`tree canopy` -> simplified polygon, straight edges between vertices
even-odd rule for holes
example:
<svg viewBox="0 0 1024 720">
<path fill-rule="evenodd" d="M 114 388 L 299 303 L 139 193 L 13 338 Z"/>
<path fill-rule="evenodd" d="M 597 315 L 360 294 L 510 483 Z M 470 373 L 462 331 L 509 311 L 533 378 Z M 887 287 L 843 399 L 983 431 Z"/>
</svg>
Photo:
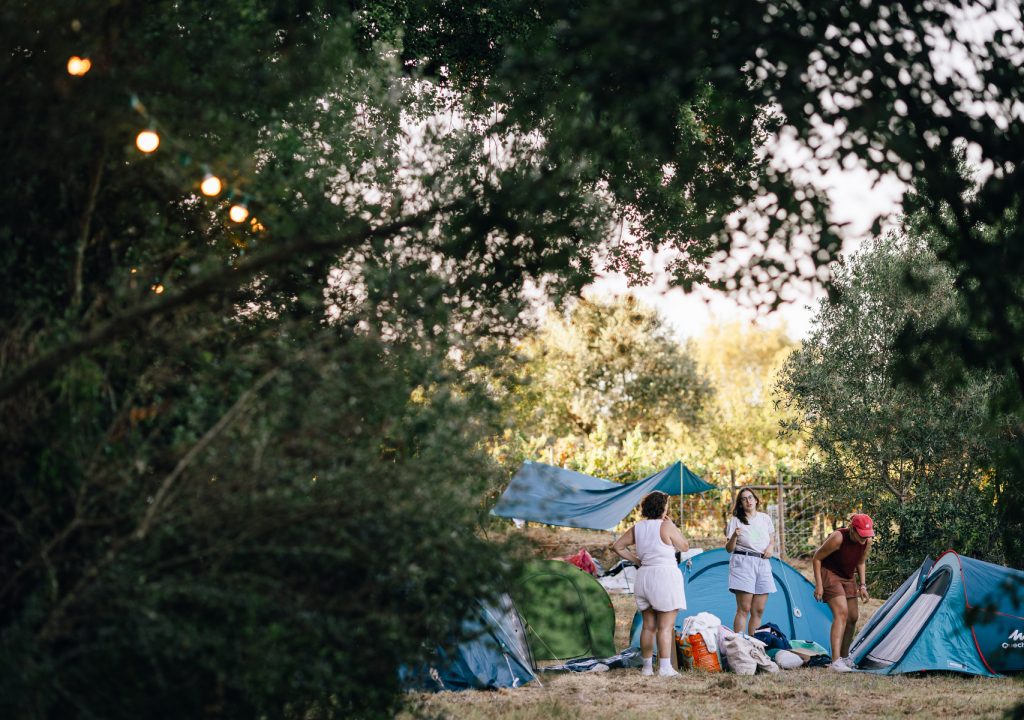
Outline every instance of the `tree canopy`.
<svg viewBox="0 0 1024 720">
<path fill-rule="evenodd" d="M 918 200 L 944 241 L 935 250 L 961 289 L 968 333 L 938 321 L 921 338 L 967 346 L 969 362 L 1010 369 L 1022 384 L 1019 280 L 1024 260 L 1019 224 L 1021 25 L 1018 7 L 1002 8 L 992 33 L 959 35 L 963 15 L 993 10 L 992 4 L 878 3 L 708 3 L 354 2 L 330 7 L 311 2 L 125 3 L 88 0 L 74 4 L 13 2 L 0 7 L 0 88 L 4 92 L 0 213 L 0 508 L 0 698 L 5 714 L 26 717 L 388 715 L 396 700 L 398 664 L 414 660 L 507 571 L 502 555 L 473 532 L 483 484 L 500 476 L 481 449 L 500 427 L 484 375 L 525 331 L 524 288 L 533 287 L 555 302 L 575 296 L 602 263 L 642 281 L 647 250 L 673 250 L 675 281 L 685 289 L 706 278 L 708 261 L 731 254 L 746 267 L 720 284 L 774 303 L 791 275 L 826 277 L 841 239 L 821 193 L 771 159 L 764 146 L 784 126 L 823 162 L 847 157 L 927 183 Z M 954 148 L 964 141 L 977 147 L 992 171 L 972 184 L 958 171 Z M 942 66 L 934 52 L 961 45 L 970 71 Z M 212 200 L 197 192 L 206 172 L 220 176 L 229 189 Z M 161 133 L 156 153 L 136 151 L 132 139 L 144 128 Z M 80 77 L 66 71 L 70 56 L 87 56 L 92 68 Z M 243 224 L 225 215 L 238 202 L 250 212 Z M 112 667 L 140 668 L 113 687 Z"/>
<path fill-rule="evenodd" d="M 898 341 L 906 324 L 925 331 L 944 318 L 963 315 L 962 301 L 948 269 L 940 264 L 919 228 L 911 226 L 872 241 L 837 274 L 840 303 L 821 302 L 811 335 L 786 364 L 779 387 L 795 416 L 787 425 L 792 433 L 805 434 L 812 451 L 803 477 L 821 500 L 844 514 L 857 507 L 873 513 L 880 531 L 876 544 L 873 576 L 885 587 L 896 587 L 925 557 L 952 548 L 971 556 L 1001 562 L 1005 560 L 998 521 L 1001 480 L 995 462 L 1009 438 L 1007 421 L 994 422 L 990 415 L 992 399 L 1000 389 L 1000 378 L 987 371 L 973 370 L 955 390 L 932 376 L 917 384 L 908 384 L 899 371 Z M 909 278 L 917 278 L 929 288 L 925 297 Z"/>
</svg>

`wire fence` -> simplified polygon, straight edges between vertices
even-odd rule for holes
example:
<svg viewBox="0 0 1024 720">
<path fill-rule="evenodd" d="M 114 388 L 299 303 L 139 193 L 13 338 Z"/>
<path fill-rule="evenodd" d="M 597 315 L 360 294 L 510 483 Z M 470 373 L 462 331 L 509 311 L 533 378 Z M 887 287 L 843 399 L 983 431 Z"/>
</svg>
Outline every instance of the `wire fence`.
<svg viewBox="0 0 1024 720">
<path fill-rule="evenodd" d="M 704 547 L 724 546 L 726 528 L 736 493 L 741 488 L 750 488 L 759 496 L 761 509 L 771 517 L 775 525 L 778 551 L 784 558 L 798 558 L 810 555 L 844 519 L 823 502 L 815 498 L 809 489 L 780 474 L 770 484 L 763 478 L 739 478 L 731 472 L 720 478 L 706 478 L 723 489 L 709 491 L 700 495 L 685 496 L 681 503 L 681 527 L 694 544 Z"/>
</svg>

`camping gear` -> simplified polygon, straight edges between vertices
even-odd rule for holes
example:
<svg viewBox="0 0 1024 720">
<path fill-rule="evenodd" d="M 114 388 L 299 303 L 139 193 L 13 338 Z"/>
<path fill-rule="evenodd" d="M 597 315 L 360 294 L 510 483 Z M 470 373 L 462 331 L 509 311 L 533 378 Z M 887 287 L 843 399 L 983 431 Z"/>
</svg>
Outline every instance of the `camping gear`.
<svg viewBox="0 0 1024 720">
<path fill-rule="evenodd" d="M 561 559 L 577 567 L 591 575 L 596 577 L 599 575 L 595 561 L 585 548 L 581 548 L 576 554 L 562 558 Z"/>
<path fill-rule="evenodd" d="M 767 650 L 769 656 L 782 670 L 794 669 L 800 667 L 804 664 L 804 658 L 798 654 L 788 650 L 780 649 L 776 648 Z"/>
<path fill-rule="evenodd" d="M 620 567 L 614 572 L 610 571 L 603 576 L 598 578 L 598 582 L 604 587 L 607 592 L 612 593 L 632 594 L 635 583 L 637 568 L 630 563 L 628 566 Z"/>
<path fill-rule="evenodd" d="M 676 637 L 677 649 L 680 656 L 680 666 L 689 669 L 696 669 L 708 672 L 721 672 L 722 669 L 718 653 L 713 649 L 708 648 L 704 637 L 699 633 L 694 633 L 690 635 L 679 633 Z"/>
<path fill-rule="evenodd" d="M 718 648 L 717 638 L 718 630 L 722 623 L 718 617 L 710 613 L 702 612 L 697 614 L 686 617 L 682 625 L 681 633 L 685 636 L 697 633 L 703 636 L 706 647 L 712 652 L 716 652 Z"/>
<path fill-rule="evenodd" d="M 402 667 L 399 672 L 402 683 L 408 689 L 431 691 L 508 688 L 517 687 L 536 679 L 525 628 L 511 597 L 504 593 L 494 604 L 479 602 L 476 609 L 462 624 L 462 635 L 465 639 L 452 650 L 437 649 L 432 659 L 418 668 Z"/>
<path fill-rule="evenodd" d="M 926 671 L 947 671 L 991 677 L 1024 669 L 1024 572 L 966 557 L 949 550 L 928 567 L 927 559 L 875 614 L 851 645 L 850 661 L 858 670 L 881 674 L 893 674 Z"/>
<path fill-rule="evenodd" d="M 642 661 L 639 648 L 629 648 L 613 656 L 604 658 L 580 658 L 561 664 L 539 668 L 543 672 L 572 672 L 576 673 L 589 672 L 603 672 L 611 669 L 640 667 Z"/>
<path fill-rule="evenodd" d="M 519 469 L 491 513 L 501 517 L 529 520 L 554 525 L 603 530 L 614 528 L 639 503 L 643 496 L 657 489 L 670 495 L 678 495 L 704 492 L 715 487 L 698 477 L 678 461 L 666 468 L 642 480 L 626 484 L 607 481 L 555 466 L 527 461 Z"/>
<path fill-rule="evenodd" d="M 739 675 L 753 675 L 760 671 L 772 673 L 779 672 L 779 667 L 766 653 L 764 643 L 743 633 L 730 632 L 722 632 L 722 652 L 727 660 L 729 669 Z"/>
<path fill-rule="evenodd" d="M 574 566 L 559 560 L 533 560 L 527 564 L 523 575 L 511 589 L 512 596 L 526 626 L 528 641 L 534 657 L 539 660 L 563 660 L 580 657 L 609 657 L 617 652 L 614 645 L 615 613 L 607 592 L 594 577 Z"/>
<path fill-rule="evenodd" d="M 769 595 L 761 622 L 773 623 L 789 638 L 801 638 L 815 641 L 829 651 L 832 613 L 826 604 L 816 601 L 813 596 L 814 586 L 794 568 L 780 559 L 774 557 L 769 560 L 778 591 Z M 675 625 L 677 630 L 681 629 L 686 617 L 706 611 L 720 618 L 732 618 L 736 611 L 735 596 L 728 590 L 729 554 L 725 549 L 706 550 L 681 564 L 686 587 L 688 607 L 678 613 Z M 642 621 L 638 613 L 634 618 L 631 634 L 631 644 L 639 646 L 639 634 Z"/>
<path fill-rule="evenodd" d="M 755 631 L 753 637 L 765 644 L 767 650 L 778 649 L 787 650 L 790 648 L 790 644 L 785 634 L 773 623 L 765 623 Z"/>
<path fill-rule="evenodd" d="M 817 658 L 825 658 L 825 666 L 831 662 L 831 656 L 828 650 L 816 642 L 796 639 L 790 640 L 790 652 L 798 655 L 802 658 L 804 663 L 810 666 L 814 666 L 813 661 Z"/>
</svg>

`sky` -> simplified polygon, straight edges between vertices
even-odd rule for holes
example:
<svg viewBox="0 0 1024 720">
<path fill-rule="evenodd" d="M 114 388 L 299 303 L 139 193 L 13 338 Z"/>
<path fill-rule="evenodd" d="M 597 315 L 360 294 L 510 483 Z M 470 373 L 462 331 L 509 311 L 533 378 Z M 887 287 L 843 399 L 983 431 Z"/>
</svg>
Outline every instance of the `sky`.
<svg viewBox="0 0 1024 720">
<path fill-rule="evenodd" d="M 678 289 L 669 289 L 663 258 L 649 257 L 649 266 L 655 277 L 651 285 L 629 288 L 623 274 L 605 273 L 583 292 L 589 298 L 606 298 L 630 292 L 644 303 L 656 307 L 681 340 L 698 336 L 711 325 L 737 321 L 756 323 L 764 327 L 776 327 L 784 323 L 790 338 L 799 341 L 808 335 L 817 301 L 825 295 L 820 286 L 804 283 L 793 287 L 794 300 L 786 303 L 772 313 L 758 312 L 724 293 L 703 289 L 687 295 Z M 867 236 L 874 219 L 879 216 L 891 217 L 898 212 L 905 187 L 896 177 L 883 177 L 876 184 L 864 168 L 845 169 L 836 167 L 813 182 L 827 190 L 832 201 L 833 219 L 841 223 L 850 223 L 845 227 L 843 253 L 852 253 Z M 783 147 L 779 152 L 787 163 L 799 162 L 799 151 L 794 147 Z"/>
</svg>

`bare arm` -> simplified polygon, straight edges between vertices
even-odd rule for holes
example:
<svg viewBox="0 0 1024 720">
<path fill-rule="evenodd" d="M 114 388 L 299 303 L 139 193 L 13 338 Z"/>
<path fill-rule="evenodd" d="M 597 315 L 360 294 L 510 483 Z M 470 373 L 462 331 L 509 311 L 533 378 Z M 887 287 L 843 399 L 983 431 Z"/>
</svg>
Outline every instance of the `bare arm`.
<svg viewBox="0 0 1024 720">
<path fill-rule="evenodd" d="M 857 569 L 860 580 L 859 592 L 858 593 L 859 597 L 862 602 L 867 602 L 869 598 L 869 594 L 867 588 L 866 563 L 867 557 L 871 547 L 872 540 L 869 538 L 866 542 L 866 548 L 864 557 L 859 564 Z"/>
<path fill-rule="evenodd" d="M 677 550 L 681 552 L 686 552 L 689 548 L 689 544 L 679 529 L 671 520 L 665 519 L 662 524 L 660 531 L 662 541 L 673 546 Z"/>
<path fill-rule="evenodd" d="M 612 550 L 622 558 L 639 566 L 641 564 L 640 559 L 636 552 L 627 548 L 635 543 L 635 537 L 634 528 L 632 527 L 626 532 L 612 543 Z"/>
<path fill-rule="evenodd" d="M 763 558 L 767 559 L 771 558 L 774 554 L 775 544 L 776 539 L 774 534 L 770 535 L 770 536 L 768 545 L 762 555 Z"/>
<path fill-rule="evenodd" d="M 727 539 L 726 543 L 725 548 L 727 552 L 732 553 L 735 549 L 738 539 L 740 529 L 738 525 L 731 535 Z"/>
<path fill-rule="evenodd" d="M 842 534 L 838 531 L 834 531 L 822 545 L 815 551 L 812 561 L 814 576 L 815 588 L 814 595 L 817 600 L 821 600 L 823 592 L 822 569 L 822 560 L 838 550 L 842 543 Z"/>
</svg>

